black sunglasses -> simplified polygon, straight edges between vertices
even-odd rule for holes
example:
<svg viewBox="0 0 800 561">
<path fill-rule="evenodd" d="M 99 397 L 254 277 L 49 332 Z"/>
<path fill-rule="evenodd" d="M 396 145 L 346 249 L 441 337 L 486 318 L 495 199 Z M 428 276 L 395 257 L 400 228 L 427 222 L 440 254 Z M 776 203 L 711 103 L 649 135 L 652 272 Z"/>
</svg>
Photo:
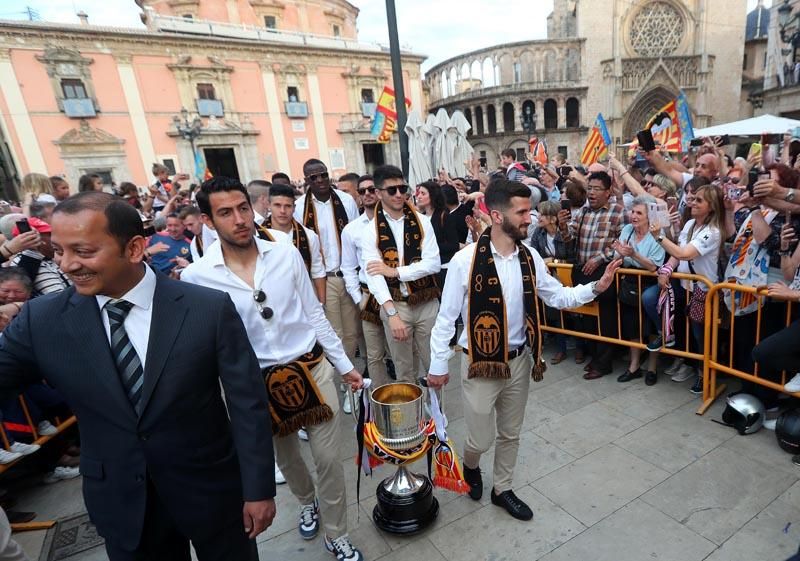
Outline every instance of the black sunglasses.
<svg viewBox="0 0 800 561">
<path fill-rule="evenodd" d="M 259 289 L 253 291 L 253 298 L 261 316 L 263 319 L 268 320 L 272 318 L 275 312 L 269 307 L 263 304 L 268 300 L 266 294 L 263 290 Z"/>
<path fill-rule="evenodd" d="M 374 187 L 358 188 L 357 190 L 358 194 L 363 195 L 368 192 L 368 193 L 373 194 L 376 192 L 376 188 L 373 186 Z"/>
<path fill-rule="evenodd" d="M 378 190 L 387 192 L 391 196 L 395 196 L 399 190 L 399 192 L 404 195 L 408 192 L 410 186 L 406 185 L 401 185 L 397 186 L 392 186 Z"/>
<path fill-rule="evenodd" d="M 329 173 L 327 171 L 316 174 L 313 174 L 306 176 L 306 181 L 309 183 L 313 183 L 321 179 L 325 180 L 329 179 Z"/>
</svg>

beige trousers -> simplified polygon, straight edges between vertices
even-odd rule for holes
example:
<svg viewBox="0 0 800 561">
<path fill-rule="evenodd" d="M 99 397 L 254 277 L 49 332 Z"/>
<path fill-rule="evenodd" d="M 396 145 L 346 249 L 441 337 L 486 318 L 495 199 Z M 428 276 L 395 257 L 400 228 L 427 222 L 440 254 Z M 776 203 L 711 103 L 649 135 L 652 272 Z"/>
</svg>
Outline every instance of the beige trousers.
<svg viewBox="0 0 800 561">
<path fill-rule="evenodd" d="M 337 335 L 341 339 L 345 352 L 352 363 L 355 361 L 355 352 L 361 333 L 361 323 L 359 311 L 346 289 L 343 277 L 327 277 L 326 292 L 325 314 Z"/>
<path fill-rule="evenodd" d="M 325 533 L 332 538 L 336 538 L 347 533 L 347 520 L 346 495 L 343 466 L 339 457 L 342 446 L 340 439 L 340 411 L 337 388 L 338 380 L 334 383 L 335 371 L 326 358 L 312 370 L 312 375 L 326 404 L 330 405 L 335 417 L 330 421 L 306 428 L 317 475 L 317 489 L 300 451 L 300 442 L 296 433 L 273 439 L 276 462 L 284 476 L 291 491 L 303 505 L 312 503 L 315 497 L 319 497 L 321 520 Z"/>
<path fill-rule="evenodd" d="M 405 302 L 393 302 L 399 317 L 411 329 L 411 337 L 405 342 L 396 341 L 391 332 L 385 310 L 381 307 L 380 315 L 383 322 L 386 340 L 394 363 L 398 382 L 402 381 L 416 383 L 420 375 L 419 364 L 421 364 L 425 373 L 427 373 L 430 365 L 430 336 L 438 313 L 439 303 L 437 299 L 413 306 Z"/>
<path fill-rule="evenodd" d="M 462 358 L 461 375 L 464 400 L 464 414 L 467 430 L 464 452 L 464 464 L 471 468 L 478 468 L 480 457 L 495 443 L 495 451 L 493 471 L 493 481 L 495 492 L 499 494 L 512 488 L 513 473 L 517 460 L 520 432 L 523 421 L 531 378 L 532 358 L 528 351 L 508 362 L 512 374 L 509 379 L 467 378 L 469 359 L 465 353 Z"/>
<path fill-rule="evenodd" d="M 373 380 L 374 387 L 388 383 L 391 381 L 388 375 L 385 362 L 386 354 L 386 340 L 383 326 L 362 320 L 362 329 L 366 347 L 367 364 L 370 378 Z"/>
</svg>

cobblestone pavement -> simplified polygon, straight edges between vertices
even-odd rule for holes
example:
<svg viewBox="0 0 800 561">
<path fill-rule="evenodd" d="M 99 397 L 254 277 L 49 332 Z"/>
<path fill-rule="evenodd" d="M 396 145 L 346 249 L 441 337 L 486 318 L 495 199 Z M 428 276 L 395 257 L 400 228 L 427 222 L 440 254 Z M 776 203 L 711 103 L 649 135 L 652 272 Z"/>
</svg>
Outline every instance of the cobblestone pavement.
<svg viewBox="0 0 800 561">
<path fill-rule="evenodd" d="M 641 379 L 621 385 L 615 377 L 625 369 L 619 361 L 616 374 L 592 381 L 582 380 L 582 368 L 569 358 L 557 366 L 550 366 L 543 382 L 532 384 L 515 477 L 515 492 L 534 509 L 533 522 L 517 522 L 489 502 L 492 450 L 481 461 L 486 489 L 480 502 L 444 491 L 435 491 L 442 507 L 436 523 L 420 535 L 405 538 L 381 533 L 370 522 L 376 484 L 392 470 L 382 467 L 377 478 L 362 480 L 361 501 L 356 503 L 354 455 L 356 447 L 351 416 L 342 417 L 342 457 L 347 483 L 351 539 L 370 561 L 574 560 L 581 561 L 783 561 L 797 550 L 800 539 L 800 469 L 792 465 L 789 455 L 778 448 L 774 434 L 766 429 L 745 437 L 711 421 L 719 418 L 725 402 L 719 400 L 705 416 L 695 415 L 700 400 L 687 391 L 693 381 L 675 383 L 662 373 L 656 385 L 648 388 Z M 278 515 L 272 527 L 258 539 L 262 561 L 331 560 L 320 537 L 308 542 L 301 540 L 296 529 L 297 504 L 284 484 L 277 493 Z M 38 511 L 40 518 L 65 516 L 83 511 L 79 479 L 37 489 L 21 499 L 16 509 Z M 445 394 L 445 408 L 450 422 L 449 431 L 460 451 L 465 430 L 459 381 L 455 376 Z M 34 560 L 39 558 L 44 531 L 16 535 Z M 106 560 L 102 547 L 67 558 L 71 561 Z M 308 446 L 302 447 L 311 466 Z M 426 466 L 418 464 L 415 471 L 424 472 Z"/>
</svg>

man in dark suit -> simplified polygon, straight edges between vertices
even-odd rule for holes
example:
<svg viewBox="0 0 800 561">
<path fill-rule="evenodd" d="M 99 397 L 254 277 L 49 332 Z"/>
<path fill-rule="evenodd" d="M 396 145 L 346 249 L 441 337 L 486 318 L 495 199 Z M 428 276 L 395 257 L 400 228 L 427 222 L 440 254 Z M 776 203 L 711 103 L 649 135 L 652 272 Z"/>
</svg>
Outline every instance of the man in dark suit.
<svg viewBox="0 0 800 561">
<path fill-rule="evenodd" d="M 92 521 L 105 539 L 111 561 L 188 561 L 190 539 L 201 561 L 234 561 L 258 559 L 254 538 L 271 524 L 276 511 L 272 438 L 265 385 L 242 323 L 229 297 L 221 292 L 175 281 L 155 273 L 142 262 L 146 243 L 139 214 L 129 204 L 101 192 L 86 192 L 72 197 L 58 205 L 52 219 L 52 239 L 61 267 L 75 285 L 66 291 L 29 301 L 0 339 L 0 395 L 9 396 L 28 384 L 44 379 L 64 396 L 78 417 L 82 443 L 81 467 L 85 503 Z M 220 390 L 220 379 L 224 389 L 227 411 Z"/>
</svg>

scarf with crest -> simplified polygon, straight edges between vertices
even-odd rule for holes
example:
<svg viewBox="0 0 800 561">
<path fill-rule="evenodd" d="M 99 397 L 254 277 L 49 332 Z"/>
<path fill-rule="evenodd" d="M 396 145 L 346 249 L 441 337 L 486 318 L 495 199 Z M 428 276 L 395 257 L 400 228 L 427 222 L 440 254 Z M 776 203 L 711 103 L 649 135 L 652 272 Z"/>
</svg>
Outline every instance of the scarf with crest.
<svg viewBox="0 0 800 561">
<path fill-rule="evenodd" d="M 331 187 L 330 192 L 334 222 L 336 229 L 337 241 L 340 252 L 341 250 L 341 235 L 342 231 L 349 221 L 346 210 L 335 189 Z M 320 234 L 315 205 L 313 203 L 314 196 L 309 191 L 304 199 L 303 220 L 303 225 L 312 230 L 318 235 Z"/>
<path fill-rule="evenodd" d="M 403 207 L 404 219 L 403 254 L 403 265 L 408 266 L 421 260 L 424 235 L 424 231 L 417 214 L 409 203 L 405 203 Z M 384 263 L 390 267 L 395 268 L 401 266 L 399 259 L 398 246 L 386 216 L 382 209 L 382 205 L 379 201 L 375 209 L 375 220 L 377 235 L 377 247 L 381 254 Z M 413 306 L 440 297 L 441 293 L 436 275 L 429 275 L 413 281 L 407 282 L 406 287 L 408 294 L 407 302 Z M 385 278 L 393 301 L 407 301 L 400 289 L 400 280 L 396 278 Z"/>
<path fill-rule="evenodd" d="M 509 366 L 508 324 L 506 308 L 501 285 L 490 246 L 491 228 L 487 228 L 478 240 L 470 271 L 468 301 L 468 353 L 470 360 L 468 378 L 508 379 L 512 375 Z M 541 359 L 541 341 L 538 333 L 539 313 L 535 288 L 536 282 L 535 269 L 531 252 L 519 241 L 517 245 L 522 277 L 526 340 L 534 359 L 532 373 L 533 381 L 541 381 L 546 365 Z M 516 309 L 510 313 L 519 313 Z"/>
<path fill-rule="evenodd" d="M 309 274 L 311 270 L 311 252 L 309 239 L 302 225 L 293 219 L 292 222 L 292 240 L 295 247 L 300 252 Z M 267 230 L 272 227 L 271 217 L 267 217 L 262 224 L 256 226 L 258 236 L 263 240 L 275 242 L 274 236 Z"/>
</svg>

